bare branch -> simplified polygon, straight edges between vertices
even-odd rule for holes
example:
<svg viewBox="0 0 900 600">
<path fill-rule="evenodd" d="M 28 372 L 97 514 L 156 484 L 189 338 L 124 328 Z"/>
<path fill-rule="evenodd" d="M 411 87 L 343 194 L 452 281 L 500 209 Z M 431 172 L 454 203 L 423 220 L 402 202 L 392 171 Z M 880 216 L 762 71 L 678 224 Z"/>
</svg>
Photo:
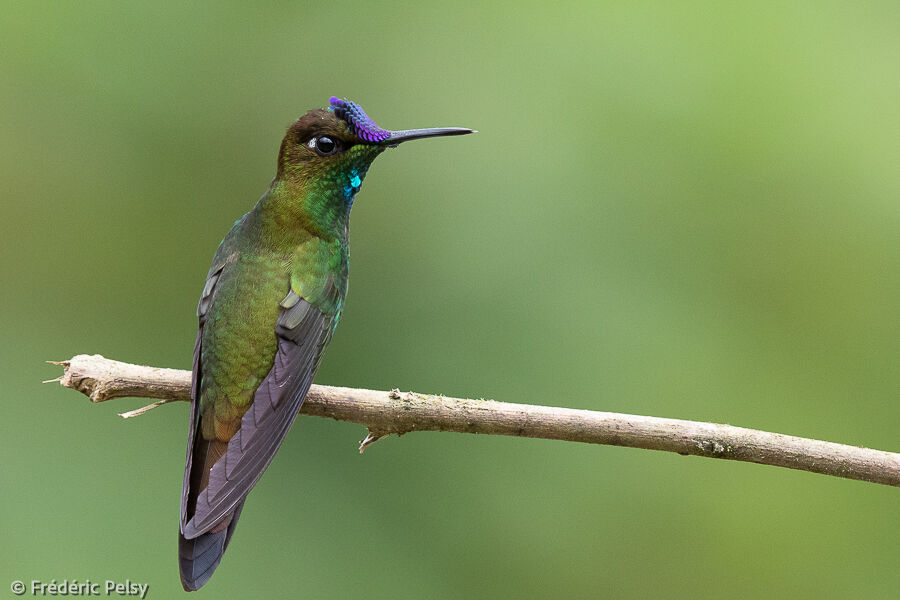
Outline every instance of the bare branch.
<svg viewBox="0 0 900 600">
<path fill-rule="evenodd" d="M 375 441 L 393 433 L 400 435 L 413 431 L 448 431 L 564 440 L 667 451 L 683 454 L 751 462 L 789 468 L 900 487 L 900 454 L 719 424 L 623 414 L 490 401 L 449 398 L 442 396 L 313 385 L 300 412 L 304 414 L 358 423 L 368 427 L 368 434 L 360 446 L 360 452 Z M 157 403 L 122 415 L 135 416 L 164 403 L 189 400 L 190 372 L 129 364 L 107 359 L 99 355 L 79 355 L 60 363 L 64 369 L 61 385 L 80 391 L 96 403 L 127 396 L 160 399 Z"/>
</svg>

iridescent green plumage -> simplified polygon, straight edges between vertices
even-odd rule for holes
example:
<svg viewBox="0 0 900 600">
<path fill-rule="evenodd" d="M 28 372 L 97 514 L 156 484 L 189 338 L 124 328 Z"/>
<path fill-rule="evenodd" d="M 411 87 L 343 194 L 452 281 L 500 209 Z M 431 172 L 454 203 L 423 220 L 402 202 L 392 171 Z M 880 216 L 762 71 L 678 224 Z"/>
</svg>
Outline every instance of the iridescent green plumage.
<svg viewBox="0 0 900 600">
<path fill-rule="evenodd" d="M 251 213 L 238 221 L 223 241 L 216 255 L 210 274 L 223 270 L 216 287 L 223 300 L 211 305 L 207 318 L 213 320 L 216 326 L 203 328 L 201 366 L 205 378 L 200 391 L 200 410 L 204 438 L 227 442 L 237 429 L 237 423 L 252 400 L 256 388 L 272 367 L 277 345 L 274 332 L 282 301 L 290 289 L 332 321 L 332 331 L 339 320 L 347 287 L 349 258 L 348 227 L 350 207 L 344 191 L 355 171 L 361 181 L 370 163 L 384 148 L 368 146 L 353 146 L 339 162 L 319 171 L 314 179 L 308 179 L 303 169 L 287 169 L 280 179 L 276 180 Z M 208 384 L 210 376 L 216 385 Z"/>
<path fill-rule="evenodd" d="M 280 148 L 276 178 L 255 207 L 232 227 L 216 252 L 198 307 L 199 325 L 193 371 L 191 426 L 183 489 L 179 550 L 182 583 L 187 590 L 197 589 L 208 580 L 227 546 L 246 497 L 268 465 L 297 414 L 325 349 L 340 319 L 347 288 L 349 256 L 349 215 L 353 199 L 372 161 L 385 149 L 410 139 L 472 132 L 457 128 L 392 132 L 378 128 L 378 141 L 372 141 L 371 128 L 376 127 L 359 107 L 344 100 L 340 107 L 355 106 L 355 111 L 312 110 L 289 128 Z"/>
</svg>

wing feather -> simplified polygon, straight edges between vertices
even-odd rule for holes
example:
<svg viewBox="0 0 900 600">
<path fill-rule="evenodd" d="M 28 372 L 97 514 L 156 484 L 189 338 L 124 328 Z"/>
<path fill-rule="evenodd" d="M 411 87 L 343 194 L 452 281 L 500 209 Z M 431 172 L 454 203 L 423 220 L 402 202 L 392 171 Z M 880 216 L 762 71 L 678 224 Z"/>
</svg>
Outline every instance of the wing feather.
<svg viewBox="0 0 900 600">
<path fill-rule="evenodd" d="M 242 501 L 259 479 L 271 461 L 298 413 L 318 367 L 322 352 L 332 334 L 336 315 L 326 314 L 291 290 L 281 304 L 281 310 L 275 330 L 278 340 L 278 349 L 271 369 L 257 389 L 251 406 L 243 416 L 238 430 L 228 443 L 224 455 L 210 468 L 207 486 L 198 494 L 190 519 L 185 522 L 185 501 L 189 494 L 183 491 L 182 531 L 185 538 L 192 539 L 210 530 Z M 198 366 L 195 362 L 195 379 L 199 379 Z M 186 475 L 185 488 L 191 483 Z M 196 410 L 194 400 L 191 411 Z M 195 422 L 192 432 L 197 431 Z"/>
<path fill-rule="evenodd" d="M 193 355 L 190 422 L 185 471 L 183 482 L 181 505 L 181 524 L 182 530 L 186 522 L 190 501 L 191 479 L 195 446 L 199 424 L 199 398 L 201 382 L 201 371 L 200 364 L 203 328 L 206 321 L 206 315 L 213 298 L 215 287 L 226 264 L 223 261 L 220 265 L 214 264 L 209 273 L 200 299 L 198 303 L 197 314 L 199 323 Z"/>
</svg>

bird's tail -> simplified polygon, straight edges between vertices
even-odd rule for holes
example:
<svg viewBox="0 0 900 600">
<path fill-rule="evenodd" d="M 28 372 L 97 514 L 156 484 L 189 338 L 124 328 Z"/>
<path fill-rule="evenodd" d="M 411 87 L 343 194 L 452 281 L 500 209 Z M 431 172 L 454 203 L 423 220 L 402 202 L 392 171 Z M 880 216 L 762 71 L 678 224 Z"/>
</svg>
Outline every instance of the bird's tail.
<svg viewBox="0 0 900 600">
<path fill-rule="evenodd" d="M 195 591 L 204 585 L 211 577 L 227 548 L 244 504 L 243 500 L 236 507 L 229 520 L 223 519 L 227 526 L 215 527 L 210 531 L 192 539 L 186 539 L 179 530 L 179 562 L 181 581 L 185 591 Z"/>
</svg>

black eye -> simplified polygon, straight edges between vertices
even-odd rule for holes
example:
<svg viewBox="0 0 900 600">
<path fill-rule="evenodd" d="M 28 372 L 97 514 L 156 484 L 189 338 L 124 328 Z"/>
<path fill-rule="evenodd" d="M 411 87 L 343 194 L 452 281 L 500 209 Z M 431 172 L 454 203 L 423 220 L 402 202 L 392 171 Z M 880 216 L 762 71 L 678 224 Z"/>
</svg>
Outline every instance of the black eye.
<svg viewBox="0 0 900 600">
<path fill-rule="evenodd" d="M 331 138 L 326 136 L 322 136 L 311 139 L 309 145 L 310 147 L 314 148 L 317 153 L 322 156 L 325 156 L 333 154 L 337 152 L 339 148 L 339 144 Z"/>
</svg>

